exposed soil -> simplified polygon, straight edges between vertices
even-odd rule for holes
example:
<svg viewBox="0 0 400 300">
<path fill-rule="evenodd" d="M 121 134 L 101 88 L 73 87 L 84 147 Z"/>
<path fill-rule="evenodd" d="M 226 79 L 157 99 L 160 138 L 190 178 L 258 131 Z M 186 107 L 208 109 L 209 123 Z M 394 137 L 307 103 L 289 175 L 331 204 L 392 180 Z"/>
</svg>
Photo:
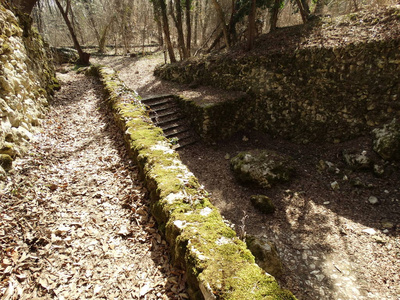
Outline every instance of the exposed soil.
<svg viewBox="0 0 400 300">
<path fill-rule="evenodd" d="M 385 176 L 381 178 L 377 177 L 370 171 L 352 171 L 344 164 L 342 150 L 355 150 L 359 153 L 366 151 L 377 163 L 383 163 L 372 151 L 370 136 L 340 144 L 313 145 L 297 145 L 281 139 L 272 139 L 268 135 L 255 132 L 243 132 L 237 134 L 229 140 L 210 145 L 199 143 L 185 148 L 179 151 L 183 161 L 212 195 L 212 201 L 219 209 L 224 217 L 238 226 L 245 225 L 246 234 L 265 236 L 276 244 L 284 265 L 284 275 L 279 280 L 283 286 L 288 288 L 300 299 L 400 299 L 400 173 L 398 164 L 385 164 Z M 296 176 L 291 182 L 268 189 L 240 185 L 234 178 L 229 165 L 229 159 L 241 151 L 254 148 L 269 149 L 292 156 L 296 162 Z M 152 74 L 155 65 L 163 62 L 162 56 L 154 56 L 141 59 L 125 57 L 101 57 L 97 62 L 109 64 L 119 70 L 121 79 L 131 88 L 137 90 L 141 96 L 174 93 L 182 88 L 175 84 L 157 79 Z M 273 199 L 277 209 L 273 215 L 264 215 L 252 207 L 249 198 L 255 194 L 264 194 Z M 378 198 L 379 204 L 374 205 L 369 202 L 370 195 Z M 333 190 L 331 184 L 336 181 L 339 185 L 339 190 Z M 195 90 L 202 90 L 201 86 Z"/>
<path fill-rule="evenodd" d="M 168 247 L 156 229 L 155 222 L 149 213 L 147 192 L 137 178 L 137 170 L 126 154 L 122 137 L 111 119 L 99 92 L 102 88 L 95 80 L 71 72 L 58 75 L 63 87 L 56 95 L 49 112 L 43 123 L 43 131 L 34 136 L 28 155 L 15 161 L 13 170 L 6 182 L 0 182 L 0 298 L 5 300 L 12 299 L 187 299 L 184 272 L 170 267 Z"/>
</svg>

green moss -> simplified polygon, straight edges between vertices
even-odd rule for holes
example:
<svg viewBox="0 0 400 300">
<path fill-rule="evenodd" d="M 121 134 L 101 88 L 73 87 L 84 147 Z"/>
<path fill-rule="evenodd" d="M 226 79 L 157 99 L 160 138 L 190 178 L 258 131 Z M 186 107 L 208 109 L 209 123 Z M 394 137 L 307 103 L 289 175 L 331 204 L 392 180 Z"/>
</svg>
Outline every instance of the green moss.
<svg viewBox="0 0 400 300">
<path fill-rule="evenodd" d="M 139 103 L 122 101 L 122 98 L 129 98 L 129 92 L 116 77 L 116 73 L 109 69 L 99 67 L 98 72 L 102 79 L 111 106 L 118 122 L 122 129 L 126 134 L 130 151 L 138 165 L 142 176 L 150 193 L 152 212 L 170 245 L 171 253 L 175 264 L 186 269 L 191 298 L 200 299 L 204 297 L 200 291 L 202 283 L 210 286 L 212 294 L 220 299 L 282 299 L 294 299 L 293 297 L 284 298 L 280 295 L 292 295 L 280 290 L 274 278 L 265 275 L 263 271 L 255 265 L 253 256 L 242 241 L 237 238 L 235 231 L 226 225 L 216 208 L 211 205 L 206 193 L 200 186 L 197 180 L 179 160 L 179 155 L 168 147 L 168 142 L 160 129 L 152 125 L 143 107 Z M 247 295 L 256 296 L 251 298 Z"/>
</svg>

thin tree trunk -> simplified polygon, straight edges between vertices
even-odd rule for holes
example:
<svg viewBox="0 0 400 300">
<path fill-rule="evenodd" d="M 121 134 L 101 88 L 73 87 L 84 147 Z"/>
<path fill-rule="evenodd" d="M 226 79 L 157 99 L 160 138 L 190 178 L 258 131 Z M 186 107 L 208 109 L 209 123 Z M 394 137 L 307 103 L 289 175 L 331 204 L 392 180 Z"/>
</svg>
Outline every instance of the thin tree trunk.
<svg viewBox="0 0 400 300">
<path fill-rule="evenodd" d="M 236 9 L 236 0 L 232 0 L 231 3 L 231 14 L 229 23 L 228 28 L 229 35 L 230 41 L 233 44 L 235 44 L 237 40 L 235 15 L 236 15 L 237 12 Z"/>
<path fill-rule="evenodd" d="M 194 26 L 193 33 L 192 31 L 193 37 L 192 42 L 195 48 L 196 46 L 196 49 L 198 45 L 199 31 L 199 27 L 200 9 L 200 1 L 198 1 L 194 3 L 196 3 L 196 7 L 194 15 Z"/>
<path fill-rule="evenodd" d="M 178 40 L 179 48 L 181 49 L 183 57 L 183 59 L 186 59 L 188 57 L 186 48 L 185 43 L 184 35 L 183 31 L 182 12 L 181 1 L 179 0 L 175 0 L 175 7 L 176 13 L 175 24 L 177 29 L 178 35 Z"/>
<path fill-rule="evenodd" d="M 215 46 L 216 48 L 216 46 L 224 35 L 223 34 L 222 30 L 217 37 L 215 39 L 211 45 L 207 50 L 207 53 L 210 53 Z"/>
<path fill-rule="evenodd" d="M 108 32 L 114 20 L 114 17 L 110 22 L 104 29 L 101 35 L 99 35 L 100 39 L 99 40 L 99 53 L 103 53 L 105 52 L 105 48 Z"/>
<path fill-rule="evenodd" d="M 185 6 L 186 18 L 186 29 L 187 33 L 186 38 L 186 52 L 187 58 L 191 56 L 191 41 L 192 37 L 191 20 L 191 14 L 190 9 L 191 11 L 191 5 L 192 1 L 190 0 L 186 0 Z"/>
<path fill-rule="evenodd" d="M 81 47 L 76 36 L 71 23 L 69 19 L 67 14 L 69 6 L 69 3 L 67 3 L 67 9 L 65 12 L 59 1 L 60 0 L 55 0 L 56 4 L 59 9 L 70 32 L 71 37 L 73 41 L 75 49 L 78 51 L 79 59 L 79 63 L 84 65 L 88 65 L 89 63 L 90 56 L 89 54 L 84 52 Z"/>
<path fill-rule="evenodd" d="M 255 22 L 256 18 L 256 0 L 252 0 L 250 12 L 248 18 L 249 22 L 248 23 L 248 31 L 247 50 L 249 51 L 253 49 L 254 47 L 255 38 L 256 32 L 256 26 Z"/>
<path fill-rule="evenodd" d="M 160 48 L 162 48 L 164 44 L 162 32 L 162 26 L 160 10 L 158 9 L 156 5 L 153 5 L 154 12 L 154 16 L 157 26 L 157 37 Z"/>
<path fill-rule="evenodd" d="M 308 20 L 308 15 L 303 6 L 303 4 L 301 0 L 296 0 L 296 3 L 298 7 L 299 8 L 303 23 L 306 23 Z"/>
<path fill-rule="evenodd" d="M 277 26 L 278 17 L 280 6 L 281 0 L 275 0 L 274 3 L 274 4 L 271 10 L 270 25 L 270 30 L 271 32 L 276 30 Z"/>
<path fill-rule="evenodd" d="M 307 0 L 301 0 L 301 2 L 305 12 L 307 15 L 308 17 L 310 14 L 310 10 Z"/>
<path fill-rule="evenodd" d="M 222 29 L 225 42 L 227 48 L 230 48 L 230 42 L 228 28 L 226 24 L 224 14 L 222 9 L 218 1 L 216 0 L 212 0 L 218 16 L 222 25 Z"/>
<path fill-rule="evenodd" d="M 165 41 L 167 45 L 167 48 L 169 55 L 171 63 L 172 63 L 176 62 L 176 58 L 174 52 L 172 44 L 170 37 L 170 34 L 168 21 L 167 12 L 165 0 L 158 0 L 158 3 L 160 7 L 163 21 L 163 28 Z"/>
</svg>

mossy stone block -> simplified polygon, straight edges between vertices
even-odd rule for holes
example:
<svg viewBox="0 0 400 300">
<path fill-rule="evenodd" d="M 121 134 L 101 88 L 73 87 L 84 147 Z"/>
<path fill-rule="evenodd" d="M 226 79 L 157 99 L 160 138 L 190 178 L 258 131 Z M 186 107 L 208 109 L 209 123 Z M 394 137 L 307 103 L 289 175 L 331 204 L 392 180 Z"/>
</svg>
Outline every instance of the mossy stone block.
<svg viewBox="0 0 400 300">
<path fill-rule="evenodd" d="M 273 151 L 255 149 L 248 151 L 239 153 L 238 155 L 231 159 L 231 168 L 236 178 L 243 183 L 254 183 L 265 188 L 269 188 L 273 185 L 279 182 L 288 182 L 294 172 L 293 162 L 291 158 Z"/>
</svg>

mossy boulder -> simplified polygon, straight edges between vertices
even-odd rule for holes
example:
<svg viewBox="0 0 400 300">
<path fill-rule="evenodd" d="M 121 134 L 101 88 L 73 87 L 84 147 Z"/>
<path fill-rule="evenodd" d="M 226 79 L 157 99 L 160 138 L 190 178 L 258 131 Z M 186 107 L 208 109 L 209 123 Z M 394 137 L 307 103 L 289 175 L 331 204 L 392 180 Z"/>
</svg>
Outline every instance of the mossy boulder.
<svg viewBox="0 0 400 300">
<path fill-rule="evenodd" d="M 78 53 L 75 49 L 63 47 L 61 48 L 52 48 L 52 50 L 54 58 L 55 63 L 59 64 L 70 63 L 74 63 L 78 61 L 79 57 Z"/>
<path fill-rule="evenodd" d="M 13 161 L 11 157 L 7 154 L 0 154 L 0 167 L 1 167 L 6 171 L 7 171 L 11 170 L 12 166 L 12 161 Z"/>
<path fill-rule="evenodd" d="M 277 250 L 276 246 L 265 238 L 264 237 L 246 236 L 246 242 L 247 246 L 252 253 L 255 257 L 256 263 L 265 271 L 275 277 L 280 277 L 283 273 L 282 263 Z"/>
<path fill-rule="evenodd" d="M 270 150 L 259 150 L 257 149 L 239 153 L 239 154 L 230 160 L 231 168 L 235 176 L 240 182 L 247 183 L 255 183 L 265 188 L 269 188 L 276 183 L 289 181 L 294 172 L 294 167 L 293 160 L 289 157 Z"/>
<path fill-rule="evenodd" d="M 380 128 L 373 130 L 375 137 L 373 143 L 373 147 L 374 151 L 380 155 L 383 159 L 388 160 L 400 160 L 400 121 L 393 119 L 391 123 L 387 124 Z"/>
<path fill-rule="evenodd" d="M 271 214 L 275 212 L 275 208 L 276 209 L 274 204 L 270 198 L 264 195 L 252 195 L 250 199 L 253 206 L 260 211 L 267 214 Z"/>
</svg>

